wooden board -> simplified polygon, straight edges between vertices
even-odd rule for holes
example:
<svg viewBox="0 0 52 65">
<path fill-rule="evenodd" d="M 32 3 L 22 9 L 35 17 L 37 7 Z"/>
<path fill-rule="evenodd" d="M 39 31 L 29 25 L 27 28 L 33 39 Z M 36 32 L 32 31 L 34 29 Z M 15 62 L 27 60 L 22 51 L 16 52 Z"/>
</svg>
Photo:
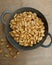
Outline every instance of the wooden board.
<svg viewBox="0 0 52 65">
<path fill-rule="evenodd" d="M 0 40 L 1 38 L 5 39 L 4 45 L 2 46 L 0 46 L 0 48 L 4 49 L 4 51 L 1 55 L 0 53 L 0 65 L 52 65 L 52 46 L 51 46 L 48 48 L 44 48 L 40 47 L 36 49 L 27 51 L 20 51 L 20 54 L 16 56 L 18 57 L 16 59 L 13 59 L 10 55 L 8 58 L 4 57 L 5 52 L 6 53 L 10 54 L 9 53 L 6 48 L 6 44 L 8 43 L 9 45 L 10 43 L 9 44 L 6 38 L 5 32 L 4 31 L 4 27 L 2 23 L 1 24 L 1 19 L 0 21 Z M 40 11 L 44 14 L 48 22 L 49 27 L 49 31 L 52 35 L 52 0 L 0 0 L 0 16 L 4 10 L 11 10 L 13 12 L 17 9 L 21 7 L 26 7 L 29 6 L 27 7 L 32 7 L 39 10 Z M 50 40 L 50 38 L 48 37 L 46 42 L 44 43 L 48 43 Z M 13 46 L 13 51 L 15 49 Z"/>
</svg>

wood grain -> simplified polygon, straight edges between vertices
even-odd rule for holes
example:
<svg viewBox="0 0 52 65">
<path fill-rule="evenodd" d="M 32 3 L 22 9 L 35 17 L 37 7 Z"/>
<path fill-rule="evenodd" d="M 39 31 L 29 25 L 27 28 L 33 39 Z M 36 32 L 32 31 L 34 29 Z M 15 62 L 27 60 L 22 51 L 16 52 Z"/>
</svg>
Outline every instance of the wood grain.
<svg viewBox="0 0 52 65">
<path fill-rule="evenodd" d="M 16 56 L 18 57 L 15 59 L 11 58 L 10 56 L 7 58 L 4 57 L 4 51 L 3 54 L 0 54 L 0 65 L 52 65 L 52 46 L 48 47 L 50 48 L 44 48 L 40 47 L 36 49 L 27 51 L 20 51 L 20 54 Z M 52 35 L 52 0 L 0 0 L 0 16 L 4 10 L 11 10 L 13 12 L 17 9 L 21 7 L 32 7 L 39 10 L 40 11 L 44 14 L 48 22 L 49 27 L 49 31 Z M 4 27 L 2 23 L 1 22 L 0 20 L 0 38 L 5 38 L 3 39 L 7 40 L 6 37 L 6 36 L 3 29 L 4 29 Z M 2 45 L 2 48 L 6 50 L 5 45 L 7 45 L 5 44 L 9 42 L 6 41 L 3 47 Z M 50 42 L 49 41 L 49 38 L 48 37 L 46 43 Z M 1 46 L 0 45 L 0 47 L 1 47 Z M 8 52 L 8 51 L 7 50 L 7 52 Z"/>
</svg>

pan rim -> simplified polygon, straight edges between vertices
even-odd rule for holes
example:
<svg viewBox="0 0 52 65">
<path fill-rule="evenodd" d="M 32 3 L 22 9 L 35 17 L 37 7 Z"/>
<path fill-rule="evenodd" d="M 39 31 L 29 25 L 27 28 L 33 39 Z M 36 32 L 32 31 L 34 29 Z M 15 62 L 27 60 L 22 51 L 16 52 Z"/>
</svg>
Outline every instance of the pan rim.
<svg viewBox="0 0 52 65">
<path fill-rule="evenodd" d="M 48 24 L 46 19 L 45 16 L 38 10 L 31 7 L 23 7 L 23 8 L 18 9 L 13 13 L 13 15 L 11 16 L 11 18 L 9 19 L 5 28 L 6 28 L 7 31 L 7 28 L 8 26 L 7 26 L 9 24 L 10 19 L 12 19 L 13 16 L 14 16 L 15 13 L 20 10 L 19 10 L 27 8 L 26 9 L 33 9 L 33 10 L 36 10 L 37 12 L 40 13 L 44 18 L 47 24 L 47 33 L 46 33 L 45 39 L 42 41 L 42 43 L 38 43 L 38 45 L 36 47 L 30 47 L 30 48 L 29 47 L 28 48 L 27 47 L 25 48 L 25 47 L 22 48 L 21 46 L 19 47 L 19 46 L 16 46 L 16 44 L 13 44 L 14 42 L 16 43 L 15 40 L 12 38 L 13 40 L 10 40 L 10 38 L 11 36 L 8 34 L 8 32 L 6 31 L 6 36 L 9 42 L 16 48 L 21 50 L 31 50 L 31 49 L 34 49 L 37 48 L 41 46 L 41 44 L 43 44 L 43 42 L 45 41 L 46 38 L 48 33 Z M 19 45 L 19 44 L 17 43 Z M 14 41 L 13 40 L 14 40 Z"/>
</svg>

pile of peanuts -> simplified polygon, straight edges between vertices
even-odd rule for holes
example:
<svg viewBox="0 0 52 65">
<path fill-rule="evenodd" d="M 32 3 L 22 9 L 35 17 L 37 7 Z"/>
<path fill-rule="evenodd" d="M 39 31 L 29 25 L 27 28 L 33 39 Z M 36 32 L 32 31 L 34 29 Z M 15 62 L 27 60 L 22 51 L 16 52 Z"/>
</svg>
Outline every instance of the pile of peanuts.
<svg viewBox="0 0 52 65">
<path fill-rule="evenodd" d="M 16 42 L 19 42 L 19 45 L 24 46 L 32 46 L 36 44 L 37 44 L 37 42 L 41 41 L 44 36 L 45 36 L 44 31 L 45 33 L 45 27 L 43 21 L 42 22 L 41 18 L 38 17 L 36 13 L 28 12 L 22 12 L 24 13 L 16 14 L 15 14 L 13 19 L 11 20 L 9 24 L 11 29 L 13 30 L 8 33 L 13 37 Z"/>
<path fill-rule="evenodd" d="M 16 49 L 6 41 L 4 38 L 0 38 L 0 54 L 2 55 L 3 53 L 3 56 L 7 58 L 11 57 L 15 59 L 16 57 L 17 59 L 17 55 L 21 54 L 18 52 L 20 51 Z M 6 42 L 8 43 L 6 44 L 5 45 Z M 6 53 L 6 51 L 7 51 L 7 52 Z"/>
</svg>

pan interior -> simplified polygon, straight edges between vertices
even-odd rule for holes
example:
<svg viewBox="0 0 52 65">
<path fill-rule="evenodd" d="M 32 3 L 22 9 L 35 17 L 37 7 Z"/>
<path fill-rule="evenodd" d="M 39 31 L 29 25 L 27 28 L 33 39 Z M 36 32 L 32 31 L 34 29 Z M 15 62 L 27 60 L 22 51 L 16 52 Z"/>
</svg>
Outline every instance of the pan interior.
<svg viewBox="0 0 52 65">
<path fill-rule="evenodd" d="M 8 21 L 6 27 L 6 35 L 8 40 L 15 48 L 23 50 L 28 50 L 36 48 L 40 46 L 41 46 L 41 43 L 42 45 L 45 40 L 47 36 L 48 32 L 48 25 L 47 21 L 42 13 L 35 9 L 28 7 L 23 7 L 25 8 L 21 8 L 15 11 Z M 15 13 L 20 14 L 18 13 L 26 12 L 24 11 L 29 12 L 30 11 L 37 14 L 38 17 L 41 18 L 44 23 L 45 29 L 45 35 L 41 41 L 35 45 L 31 46 L 33 47 L 27 46 L 29 47 L 20 46 L 19 43 L 18 43 L 11 37 L 9 33 L 11 30 L 9 24 L 10 20 L 14 18 L 13 17 Z"/>
</svg>

